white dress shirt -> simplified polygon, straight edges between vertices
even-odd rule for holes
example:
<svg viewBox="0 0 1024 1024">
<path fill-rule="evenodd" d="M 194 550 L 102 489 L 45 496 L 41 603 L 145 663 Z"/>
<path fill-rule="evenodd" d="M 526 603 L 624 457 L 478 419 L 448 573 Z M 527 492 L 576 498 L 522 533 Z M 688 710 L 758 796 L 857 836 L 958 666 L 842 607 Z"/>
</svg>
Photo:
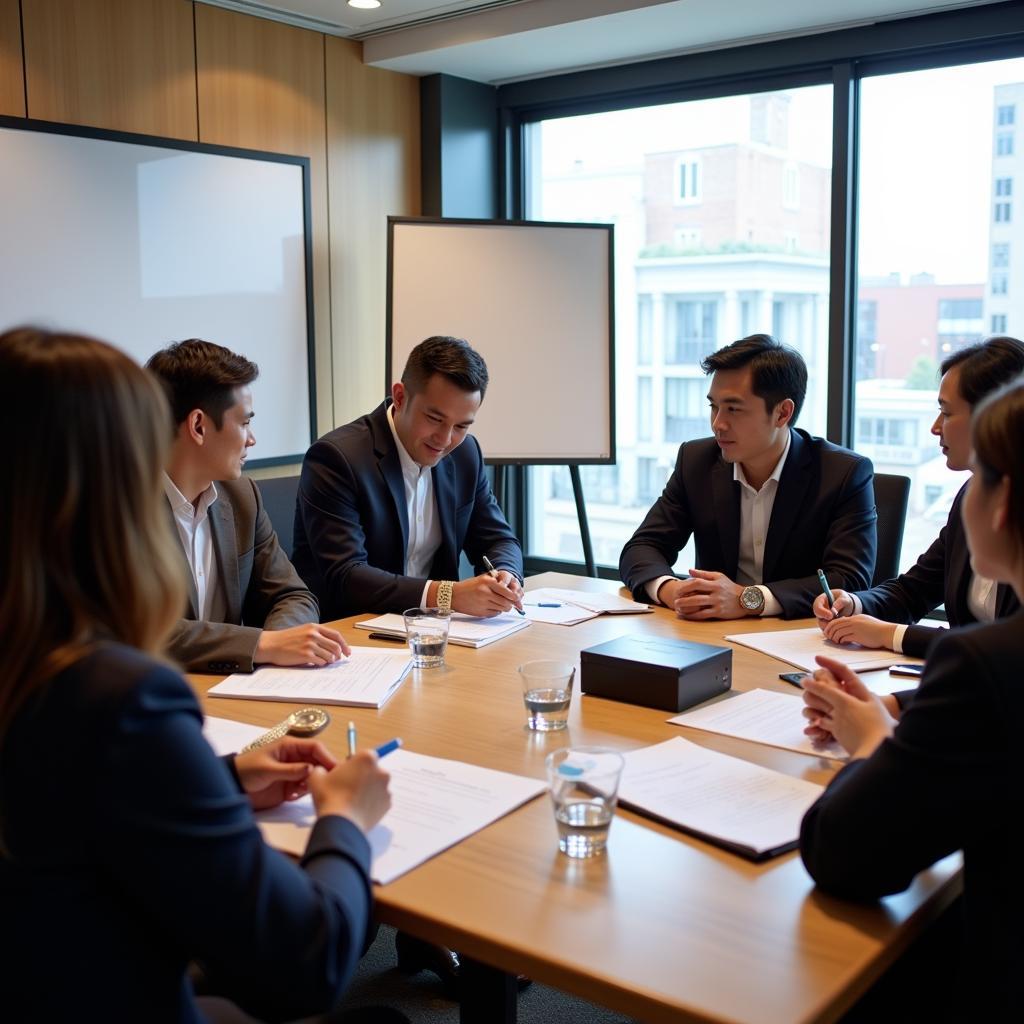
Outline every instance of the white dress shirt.
<svg viewBox="0 0 1024 1024">
<path fill-rule="evenodd" d="M 402 469 L 408 525 L 408 538 L 405 571 L 407 576 L 418 577 L 427 576 L 437 550 L 441 543 L 441 532 L 433 486 L 431 468 L 418 465 L 409 455 L 401 441 L 394 424 L 394 405 L 388 407 L 387 418 L 397 449 Z M 431 580 L 428 579 L 421 596 L 421 605 L 425 606 Z"/>
<path fill-rule="evenodd" d="M 740 463 L 733 463 L 733 479 L 740 484 L 741 495 L 737 577 L 735 582 L 746 586 L 757 585 L 764 597 L 764 604 L 760 616 L 776 616 L 782 614 L 782 606 L 767 586 L 762 585 L 765 543 L 780 479 L 791 445 L 791 434 L 787 432 L 786 445 L 771 474 L 758 491 L 749 484 Z M 664 576 L 646 584 L 648 595 L 657 604 L 657 592 L 663 583 L 675 577 Z"/>
<path fill-rule="evenodd" d="M 197 597 L 197 612 L 199 619 L 209 620 L 210 600 L 216 585 L 216 562 L 213 556 L 213 543 L 208 513 L 210 506 L 217 500 L 217 490 L 213 483 L 200 495 L 196 507 L 183 495 L 166 472 L 163 476 L 164 489 L 171 508 L 180 539 L 194 580 Z"/>
</svg>

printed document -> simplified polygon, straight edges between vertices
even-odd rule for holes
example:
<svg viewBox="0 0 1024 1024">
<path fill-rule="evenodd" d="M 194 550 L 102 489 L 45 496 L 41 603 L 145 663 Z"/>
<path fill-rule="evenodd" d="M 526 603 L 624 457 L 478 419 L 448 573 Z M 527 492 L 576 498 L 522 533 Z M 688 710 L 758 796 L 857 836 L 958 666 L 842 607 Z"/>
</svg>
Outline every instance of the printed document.
<svg viewBox="0 0 1024 1024">
<path fill-rule="evenodd" d="M 529 626 L 530 620 L 516 612 L 506 613 L 487 618 L 479 618 L 456 612 L 451 617 L 448 642 L 454 645 L 476 648 L 485 646 Z M 356 628 L 385 633 L 394 636 L 406 637 L 406 631 L 403 616 L 396 613 L 388 613 L 366 621 L 355 623 Z"/>
<path fill-rule="evenodd" d="M 540 588 L 526 592 L 523 600 L 523 607 L 528 617 L 534 621 L 565 625 L 574 625 L 597 617 L 603 614 L 632 614 L 649 613 L 653 610 L 649 605 L 625 599 L 617 595 L 555 588 Z"/>
<path fill-rule="evenodd" d="M 802 816 L 823 790 L 821 786 L 706 749 L 679 737 L 668 741 L 624 754 L 625 764 L 619 795 L 619 802 L 645 814 L 754 859 L 763 859 L 796 847 Z"/>
<path fill-rule="evenodd" d="M 848 755 L 838 743 L 816 744 L 802 732 L 808 721 L 802 715 L 804 704 L 802 697 L 760 689 L 754 689 L 669 719 L 670 723 L 737 738 L 810 755 L 844 761 Z"/>
<path fill-rule="evenodd" d="M 813 671 L 819 667 L 814 657 L 818 655 L 826 655 L 849 666 L 856 671 L 887 667 L 899 663 L 922 663 L 922 659 L 917 659 L 890 651 L 868 649 L 856 644 L 837 645 L 827 640 L 816 625 L 810 628 L 759 632 L 725 636 L 724 639 L 756 650 L 806 671 Z"/>
<path fill-rule="evenodd" d="M 353 647 L 351 656 L 325 666 L 289 668 L 264 666 L 249 674 L 233 674 L 209 690 L 209 696 L 214 697 L 280 701 L 308 704 L 326 704 L 381 708 L 396 691 L 410 670 L 411 662 L 408 652 L 381 651 L 375 648 Z"/>
<path fill-rule="evenodd" d="M 418 754 L 403 748 L 387 756 L 383 764 L 391 776 L 392 806 L 383 819 L 368 835 L 372 852 L 371 878 L 377 883 L 386 884 L 514 810 L 546 790 L 546 782 L 453 761 Z M 299 857 L 303 853 L 316 816 L 311 797 L 307 796 L 269 811 L 258 812 L 255 817 L 268 844 Z M 204 734 L 217 754 L 233 753 L 266 730 L 219 718 L 206 718 Z"/>
</svg>

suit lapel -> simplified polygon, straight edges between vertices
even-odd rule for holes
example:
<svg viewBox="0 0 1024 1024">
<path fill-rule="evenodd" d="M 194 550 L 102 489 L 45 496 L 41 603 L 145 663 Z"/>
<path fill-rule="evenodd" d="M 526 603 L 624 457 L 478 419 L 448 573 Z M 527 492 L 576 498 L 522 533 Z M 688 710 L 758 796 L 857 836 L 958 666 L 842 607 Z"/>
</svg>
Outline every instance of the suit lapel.
<svg viewBox="0 0 1024 1024">
<path fill-rule="evenodd" d="M 388 403 L 383 403 L 371 419 L 374 435 L 374 448 L 378 461 L 379 470 L 392 497 L 396 515 L 400 525 L 402 537 L 401 552 L 402 565 L 404 570 L 409 533 L 408 515 L 402 470 L 395 439 L 392 434 L 387 415 Z"/>
<path fill-rule="evenodd" d="M 735 579 L 738 566 L 738 554 L 740 523 L 740 509 L 739 485 L 733 480 L 733 466 L 720 457 L 712 468 L 711 476 L 713 507 L 718 528 L 722 559 L 721 571 L 731 579 Z"/>
<path fill-rule="evenodd" d="M 1011 586 L 1003 583 L 998 585 L 995 610 L 996 618 L 999 619 L 1006 618 L 1015 613 L 1019 607 L 1015 592 Z"/>
<path fill-rule="evenodd" d="M 960 515 L 960 507 L 963 491 L 961 491 L 952 507 L 947 527 L 947 535 L 950 539 L 949 548 L 949 562 L 947 570 L 947 587 L 945 595 L 948 616 L 951 604 L 956 616 L 956 621 L 963 623 L 975 622 L 975 618 L 968 605 L 968 595 L 973 573 L 969 563 L 969 553 Z"/>
<path fill-rule="evenodd" d="M 767 581 L 775 579 L 775 570 L 792 529 L 798 521 L 810 480 L 810 451 L 798 432 L 791 428 L 790 449 L 780 478 L 766 538 L 762 574 L 762 580 Z"/>
<path fill-rule="evenodd" d="M 194 579 L 187 557 L 180 540 L 180 536 L 173 512 L 168 502 L 168 512 L 170 528 L 175 540 L 175 547 L 180 557 L 180 562 L 187 586 L 188 610 L 190 614 L 185 617 L 195 620 L 200 618 L 198 607 L 198 597 Z"/>
<path fill-rule="evenodd" d="M 455 531 L 454 466 L 450 458 L 445 457 L 432 470 L 432 478 L 435 503 L 441 535 L 441 549 L 450 553 L 456 565 L 458 562 L 459 546 L 456 542 Z"/>
<path fill-rule="evenodd" d="M 217 581 L 225 600 L 227 616 L 226 621 L 236 623 L 242 623 L 241 593 L 238 572 L 238 553 L 232 509 L 222 495 L 210 508 L 208 513 L 215 558 L 217 562 L 218 575 Z"/>
</svg>

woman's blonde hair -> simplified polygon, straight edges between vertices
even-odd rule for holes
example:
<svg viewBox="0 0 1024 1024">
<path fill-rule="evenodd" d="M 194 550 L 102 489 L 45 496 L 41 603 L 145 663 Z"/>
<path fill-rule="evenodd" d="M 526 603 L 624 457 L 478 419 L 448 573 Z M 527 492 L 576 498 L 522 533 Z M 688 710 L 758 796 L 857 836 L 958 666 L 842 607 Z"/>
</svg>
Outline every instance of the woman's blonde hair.
<svg viewBox="0 0 1024 1024">
<path fill-rule="evenodd" d="M 160 477 L 170 443 L 169 412 L 161 386 L 127 356 L 105 343 L 87 337 L 23 328 L 0 334 L 0 435 L 4 443 L 4 497 L 0 504 L 0 645 L 5 657 L 0 679 L 0 740 L 18 710 L 35 691 L 99 642 L 116 641 L 157 655 L 183 608 L 185 596 L 182 563 L 175 550 Z"/>
</svg>

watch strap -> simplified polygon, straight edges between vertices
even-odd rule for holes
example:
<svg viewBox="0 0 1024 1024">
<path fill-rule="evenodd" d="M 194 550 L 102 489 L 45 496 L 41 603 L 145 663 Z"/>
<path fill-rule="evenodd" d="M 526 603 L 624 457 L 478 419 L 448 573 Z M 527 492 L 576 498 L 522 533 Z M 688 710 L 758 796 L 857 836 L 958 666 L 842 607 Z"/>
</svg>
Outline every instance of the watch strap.
<svg viewBox="0 0 1024 1024">
<path fill-rule="evenodd" d="M 452 602 L 454 583 L 453 581 L 440 581 L 438 584 L 436 597 L 438 609 L 444 612 L 450 612 L 452 608 Z"/>
</svg>

